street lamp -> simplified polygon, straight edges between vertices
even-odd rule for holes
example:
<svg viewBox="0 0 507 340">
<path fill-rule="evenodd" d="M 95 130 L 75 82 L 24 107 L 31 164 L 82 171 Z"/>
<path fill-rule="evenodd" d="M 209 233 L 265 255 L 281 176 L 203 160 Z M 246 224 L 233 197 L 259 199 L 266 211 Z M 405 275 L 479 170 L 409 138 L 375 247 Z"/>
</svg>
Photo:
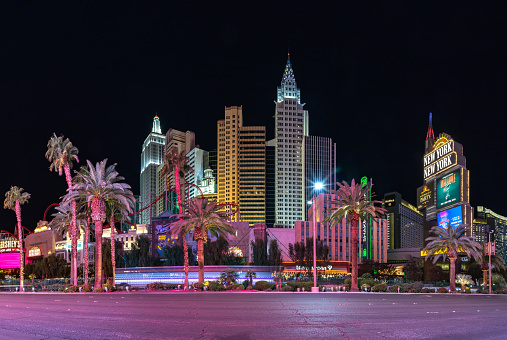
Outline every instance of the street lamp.
<svg viewBox="0 0 507 340">
<path fill-rule="evenodd" d="M 488 263 L 489 281 L 489 294 L 493 293 L 492 292 L 492 286 L 491 267 L 491 255 L 492 251 L 491 242 L 491 235 L 494 231 L 495 230 L 490 230 L 488 234 L 488 253 L 489 257 L 488 259 L 489 263 Z"/>
<path fill-rule="evenodd" d="M 312 293 L 315 292 L 319 292 L 319 290 L 317 286 L 317 267 L 316 256 L 317 258 L 316 249 L 316 231 L 317 227 L 316 220 L 315 197 L 315 191 L 316 190 L 321 190 L 323 187 L 323 183 L 319 182 L 318 182 L 313 185 L 315 189 L 312 196 L 313 218 L 312 224 L 313 222 L 313 267 L 314 285 L 312 288 Z"/>
</svg>

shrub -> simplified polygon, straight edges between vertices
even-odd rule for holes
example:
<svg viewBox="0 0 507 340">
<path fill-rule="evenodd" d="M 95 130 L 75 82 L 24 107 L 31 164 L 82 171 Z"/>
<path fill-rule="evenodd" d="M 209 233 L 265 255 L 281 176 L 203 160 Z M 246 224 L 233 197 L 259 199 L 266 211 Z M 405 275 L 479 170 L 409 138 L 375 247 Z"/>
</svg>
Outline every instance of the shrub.
<svg viewBox="0 0 507 340">
<path fill-rule="evenodd" d="M 287 284 L 288 285 L 286 285 L 282 287 L 282 291 L 286 292 L 293 291 L 294 291 L 292 287 L 291 286 Z"/>
<path fill-rule="evenodd" d="M 358 283 L 358 287 L 363 289 L 364 290 L 363 286 L 367 285 L 370 289 L 372 287 L 377 283 L 371 280 L 359 280 Z"/>
<path fill-rule="evenodd" d="M 93 291 L 97 293 L 105 292 L 105 289 L 102 287 L 98 288 Z"/>
<path fill-rule="evenodd" d="M 158 282 L 155 282 L 151 283 L 146 286 L 146 290 L 164 290 L 175 289 L 179 286 L 176 284 L 164 283 Z"/>
<path fill-rule="evenodd" d="M 389 286 L 388 289 L 389 292 L 396 292 L 397 294 L 398 290 L 398 286 L 396 285 L 391 285 L 393 286 Z"/>
<path fill-rule="evenodd" d="M 386 292 L 387 290 L 387 285 L 383 283 L 379 283 L 375 285 L 371 288 L 372 293 L 373 292 Z"/>
<path fill-rule="evenodd" d="M 370 279 L 374 277 L 369 273 L 365 273 L 360 277 L 364 279 Z"/>
<path fill-rule="evenodd" d="M 400 287 L 400 291 L 401 293 L 405 293 L 409 292 L 412 286 L 410 283 L 399 283 L 398 286 Z"/>
<path fill-rule="evenodd" d="M 204 290 L 204 284 L 202 283 L 196 282 L 198 283 L 194 283 L 193 285 L 194 289 L 196 289 L 202 291 Z"/>
<path fill-rule="evenodd" d="M 347 285 L 351 285 L 352 280 L 350 279 L 352 278 L 348 278 L 344 280 L 344 284 Z"/>
<path fill-rule="evenodd" d="M 86 283 L 88 284 L 84 284 L 80 287 L 82 287 L 82 290 L 80 291 L 85 292 L 91 292 L 92 290 L 91 286 L 89 285 L 91 284 Z"/>
<path fill-rule="evenodd" d="M 275 284 L 267 282 L 268 281 L 257 281 L 254 286 L 255 289 L 257 290 L 264 291 L 270 289 L 272 289 L 271 290 L 275 288 Z"/>
<path fill-rule="evenodd" d="M 438 288 L 437 292 L 440 293 L 448 293 L 448 291 L 445 287 L 441 287 L 439 288 Z"/>
<path fill-rule="evenodd" d="M 423 284 L 420 282 L 414 282 L 411 284 L 410 291 L 411 292 L 416 293 L 420 293 L 423 287 Z"/>
<path fill-rule="evenodd" d="M 244 287 L 244 289 L 248 289 L 247 288 L 250 284 L 249 285 L 249 280 L 244 280 L 242 283 L 242 284 Z"/>
<path fill-rule="evenodd" d="M 231 284 L 227 286 L 226 289 L 226 290 L 230 291 L 228 290 L 238 290 L 236 289 L 240 286 L 244 286 L 241 284 Z"/>
<path fill-rule="evenodd" d="M 248 290 L 253 290 L 254 288 L 254 287 L 250 285 L 245 289 Z"/>
<path fill-rule="evenodd" d="M 245 288 L 243 284 L 239 284 L 237 288 L 236 289 L 236 290 L 241 291 L 245 290 Z"/>
<path fill-rule="evenodd" d="M 107 291 L 110 292 L 114 291 L 114 287 L 115 288 L 112 284 L 112 283 L 111 279 L 107 279 L 105 286 L 106 289 L 107 287 Z"/>
<path fill-rule="evenodd" d="M 470 287 L 466 286 L 468 287 L 465 287 L 464 293 L 466 294 L 470 294 L 471 292 Z"/>
<path fill-rule="evenodd" d="M 421 291 L 421 293 L 435 293 L 435 289 L 427 288 L 422 288 Z"/>
<path fill-rule="evenodd" d="M 70 293 L 79 292 L 79 286 L 74 286 L 72 285 L 68 287 L 66 291 L 67 292 L 72 292 Z"/>
</svg>

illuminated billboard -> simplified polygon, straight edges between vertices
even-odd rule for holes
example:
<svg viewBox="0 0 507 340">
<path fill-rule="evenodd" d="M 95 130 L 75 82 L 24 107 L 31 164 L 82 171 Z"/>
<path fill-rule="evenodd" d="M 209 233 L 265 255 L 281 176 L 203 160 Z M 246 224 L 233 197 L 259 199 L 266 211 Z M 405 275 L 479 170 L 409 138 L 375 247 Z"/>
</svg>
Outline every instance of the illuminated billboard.
<svg viewBox="0 0 507 340">
<path fill-rule="evenodd" d="M 461 201 L 461 181 L 460 170 L 448 174 L 442 177 L 437 180 L 437 188 L 436 192 L 437 204 L 437 208 L 439 208 L 449 204 Z"/>
<path fill-rule="evenodd" d="M 461 206 L 460 206 L 453 208 L 440 212 L 437 214 L 438 220 L 438 226 L 446 229 L 450 226 L 454 227 L 463 223 L 462 210 Z"/>
<path fill-rule="evenodd" d="M 420 210 L 429 206 L 433 204 L 434 202 L 434 182 L 432 181 L 430 182 L 429 182 L 425 185 L 417 189 L 417 209 Z"/>
</svg>

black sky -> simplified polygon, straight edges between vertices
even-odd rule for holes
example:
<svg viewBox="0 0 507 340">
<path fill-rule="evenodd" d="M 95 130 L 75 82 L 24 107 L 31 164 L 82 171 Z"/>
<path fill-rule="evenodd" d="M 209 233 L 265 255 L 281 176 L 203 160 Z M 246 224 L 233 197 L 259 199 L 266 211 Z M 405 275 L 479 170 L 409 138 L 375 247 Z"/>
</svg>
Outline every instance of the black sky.
<svg viewBox="0 0 507 340">
<path fill-rule="evenodd" d="M 183 2 L 179 5 L 141 1 L 116 4 L 79 2 L 64 3 L 36 2 L 31 4 L 3 3 L 0 9 L 0 103 L 3 169 L 0 184 L 0 192 L 5 193 L 11 185 L 21 186 L 33 196 L 23 208 L 23 225 L 33 230 L 47 207 L 65 193 L 65 179 L 49 171 L 45 155 L 47 141 L 53 132 L 66 135 L 79 149 L 82 164 L 86 159 L 96 162 L 108 157 L 138 194 L 141 145 L 150 131 L 153 117 L 157 111 L 164 133 L 169 128 L 195 131 L 198 145 L 207 151 L 216 148 L 216 121 L 222 118 L 224 106 L 243 105 L 244 125 L 266 125 L 270 138 L 274 135 L 274 101 L 282 75 L 289 48 L 297 82 L 310 117 L 310 134 L 334 138 L 338 145 L 339 180 L 348 180 L 366 175 L 373 178 L 378 198 L 388 191 L 400 191 L 406 200 L 415 204 L 416 188 L 422 184 L 422 159 L 429 112 L 433 112 L 435 133 L 446 132 L 463 145 L 471 180 L 471 204 L 485 206 L 507 216 L 507 184 L 503 177 L 507 163 L 504 153 L 505 146 L 507 70 L 506 64 L 507 4 L 503 2 L 476 3 L 382 2 L 373 1 L 321 2 L 297 6 L 295 2 L 273 3 Z M 15 214 L 0 208 L 0 229 L 13 230 Z"/>
</svg>

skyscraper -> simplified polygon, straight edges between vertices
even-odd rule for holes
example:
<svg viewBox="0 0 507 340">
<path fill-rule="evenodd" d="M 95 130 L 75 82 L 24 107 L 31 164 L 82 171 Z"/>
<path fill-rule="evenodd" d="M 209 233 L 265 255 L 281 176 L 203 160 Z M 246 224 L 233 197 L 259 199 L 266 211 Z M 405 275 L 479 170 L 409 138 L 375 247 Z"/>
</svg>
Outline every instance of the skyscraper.
<svg viewBox="0 0 507 340">
<path fill-rule="evenodd" d="M 141 223 L 150 223 L 150 218 L 157 215 L 156 206 L 150 204 L 157 198 L 157 169 L 163 160 L 165 141 L 165 137 L 161 132 L 159 117 L 156 115 L 153 120 L 152 130 L 145 140 L 143 144 L 141 156 L 141 172 L 140 177 L 141 205 L 143 208 L 147 207 L 141 214 Z"/>
<path fill-rule="evenodd" d="M 400 193 L 396 192 L 392 192 L 384 195 L 383 205 L 386 210 L 388 232 L 387 230 L 388 245 L 388 249 L 413 248 L 423 248 L 423 226 L 424 220 L 423 213 L 419 212 L 416 207 L 415 207 L 403 199 Z"/>
<path fill-rule="evenodd" d="M 281 86 L 277 88 L 277 99 L 275 105 L 276 166 L 276 176 L 275 180 L 276 186 L 276 227 L 293 228 L 296 221 L 305 219 L 305 208 L 303 186 L 304 185 L 303 172 L 304 155 L 303 150 L 303 137 L 308 135 L 308 111 L 304 110 L 305 104 L 301 104 L 300 95 L 300 90 L 297 86 L 289 55 L 282 79 Z"/>
<path fill-rule="evenodd" d="M 312 136 L 305 136 L 303 140 L 304 160 L 304 202 L 310 201 L 314 194 L 317 195 L 322 192 L 326 193 L 336 189 L 336 143 L 333 143 L 331 138 Z M 319 182 L 323 184 L 323 188 L 316 193 L 314 185 Z M 305 220 L 308 220 L 308 210 L 305 208 Z"/>
<path fill-rule="evenodd" d="M 246 127 L 240 127 L 239 134 L 239 203 L 241 216 L 243 221 L 248 221 L 250 226 L 256 223 L 266 223 L 266 130 L 264 126 L 248 126 Z"/>
</svg>

